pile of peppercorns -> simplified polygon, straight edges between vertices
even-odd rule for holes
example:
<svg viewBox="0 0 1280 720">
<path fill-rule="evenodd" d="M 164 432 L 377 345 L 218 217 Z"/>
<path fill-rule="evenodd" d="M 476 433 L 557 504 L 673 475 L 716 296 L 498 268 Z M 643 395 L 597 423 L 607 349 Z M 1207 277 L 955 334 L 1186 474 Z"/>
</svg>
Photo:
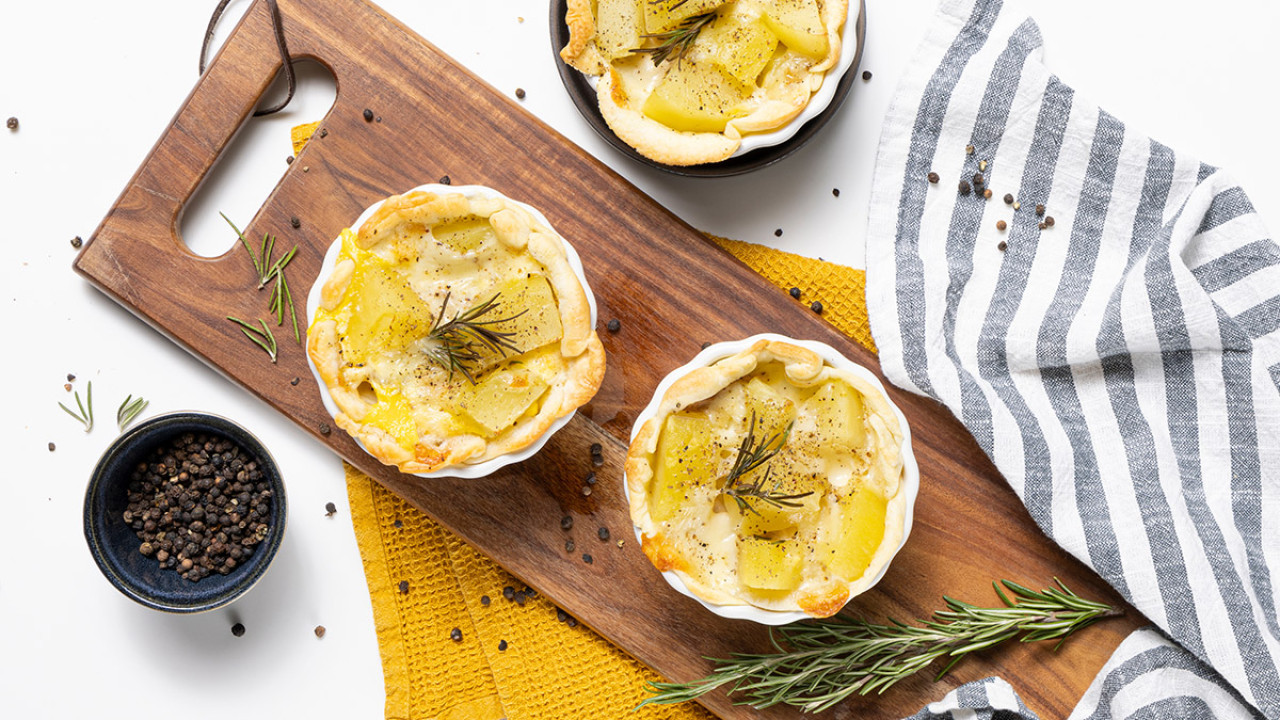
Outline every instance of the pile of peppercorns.
<svg viewBox="0 0 1280 720">
<path fill-rule="evenodd" d="M 137 465 L 128 489 L 128 505 L 122 517 L 138 534 L 141 553 L 158 561 L 161 567 L 176 570 L 183 578 L 195 582 L 213 573 L 227 574 L 246 561 L 268 534 L 273 493 L 257 459 L 230 440 L 212 435 L 187 433 L 157 447 L 144 462 Z"/>
</svg>

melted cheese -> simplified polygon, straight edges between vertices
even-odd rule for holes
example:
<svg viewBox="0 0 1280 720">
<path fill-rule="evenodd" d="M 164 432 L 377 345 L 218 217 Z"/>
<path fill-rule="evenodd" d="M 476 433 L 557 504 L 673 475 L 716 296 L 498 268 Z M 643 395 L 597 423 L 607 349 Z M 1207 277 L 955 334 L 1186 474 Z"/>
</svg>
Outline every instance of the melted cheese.
<svg viewBox="0 0 1280 720">
<path fill-rule="evenodd" d="M 696 594 L 719 604 L 751 604 L 773 609 L 799 608 L 820 616 L 834 612 L 877 559 L 888 525 L 899 520 L 886 510 L 901 477 L 900 435 L 886 423 L 887 406 L 880 402 L 864 402 L 867 386 L 854 387 L 851 380 L 827 368 L 813 383 L 792 382 L 782 362 L 765 362 L 704 400 L 679 409 L 665 418 L 649 462 L 654 471 L 647 490 L 648 518 L 643 521 L 646 552 L 687 576 L 700 591 Z M 755 445 L 785 437 L 785 442 L 770 462 L 741 478 L 738 487 L 757 485 L 775 497 L 792 496 L 774 504 L 749 495 L 736 498 L 725 492 L 726 479 L 750 428 L 755 433 Z"/>
</svg>

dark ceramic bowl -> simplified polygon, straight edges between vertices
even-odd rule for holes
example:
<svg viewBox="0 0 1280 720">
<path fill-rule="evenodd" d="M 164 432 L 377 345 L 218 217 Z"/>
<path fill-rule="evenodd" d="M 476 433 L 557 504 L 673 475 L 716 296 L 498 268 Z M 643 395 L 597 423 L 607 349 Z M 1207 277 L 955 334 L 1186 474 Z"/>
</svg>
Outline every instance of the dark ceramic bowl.
<svg viewBox="0 0 1280 720">
<path fill-rule="evenodd" d="M 589 125 L 607 142 L 624 155 L 645 165 L 678 175 L 692 177 L 726 177 L 746 173 L 775 163 L 802 147 L 835 115 L 849 93 L 859 68 L 865 43 L 866 17 L 865 0 L 850 0 L 850 12 L 857 12 L 853 28 L 858 43 L 852 63 L 839 81 L 832 99 L 823 111 L 809 120 L 788 139 L 778 144 L 761 147 L 720 162 L 689 166 L 674 166 L 655 161 L 642 155 L 615 134 L 604 119 L 599 110 L 594 78 L 585 75 L 563 61 L 558 54 L 568 41 L 569 33 L 565 20 L 567 0 L 550 0 L 550 31 L 553 56 L 561 79 L 572 101 Z"/>
<path fill-rule="evenodd" d="M 94 469 L 87 488 L 84 509 L 84 530 L 90 551 L 107 580 L 125 595 L 145 606 L 174 613 L 196 613 L 226 605 L 247 592 L 265 573 L 283 538 L 287 515 L 285 489 L 276 463 L 255 436 L 226 418 L 208 414 L 182 412 L 152 418 L 127 431 L 108 448 Z M 249 557 L 227 575 L 213 573 L 197 582 L 184 579 L 173 569 L 161 568 L 155 559 L 143 555 L 139 550 L 140 541 L 134 530 L 122 519 L 127 505 L 127 491 L 134 469 L 156 448 L 185 433 L 202 433 L 230 440 L 256 458 L 273 493 L 268 534 Z"/>
</svg>

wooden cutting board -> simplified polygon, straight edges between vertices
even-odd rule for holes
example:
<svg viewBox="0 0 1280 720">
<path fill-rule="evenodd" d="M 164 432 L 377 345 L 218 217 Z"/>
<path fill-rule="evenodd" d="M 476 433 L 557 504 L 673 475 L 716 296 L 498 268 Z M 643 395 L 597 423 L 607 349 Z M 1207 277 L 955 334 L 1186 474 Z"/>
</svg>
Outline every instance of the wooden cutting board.
<svg viewBox="0 0 1280 720">
<path fill-rule="evenodd" d="M 482 480 L 424 480 L 402 475 L 370 458 L 340 431 L 326 432 L 329 422 L 301 349 L 280 332 L 280 361 L 274 365 L 225 318 L 266 316 L 249 259 L 238 247 L 215 259 L 189 253 L 177 231 L 182 210 L 280 69 L 266 4 L 256 0 L 74 264 L 76 269 L 103 291 L 309 432 L 320 442 L 462 537 L 606 637 L 670 679 L 691 680 L 712 668 L 704 657 L 767 649 L 767 630 L 750 622 L 722 620 L 668 588 L 632 541 L 621 548 L 594 537 L 601 525 L 621 539 L 632 536 L 622 491 L 621 464 L 632 423 L 661 377 L 693 356 L 703 343 L 770 331 L 826 342 L 874 370 L 876 358 L 702 237 L 698 232 L 375 6 L 356 0 L 279 0 L 292 56 L 319 60 L 336 76 L 338 97 L 322 125 L 246 229 L 247 235 L 276 234 L 278 248 L 299 247 L 289 270 L 297 302 L 302 302 L 329 244 L 365 207 L 386 196 L 448 175 L 455 184 L 484 184 L 541 209 L 581 255 L 604 322 L 620 319 L 620 333 L 600 331 L 608 356 L 608 371 L 597 397 L 533 459 Z M 874 619 L 924 617 L 940 607 L 943 593 L 977 603 L 996 603 L 990 582 L 1001 577 L 1042 588 L 1056 575 L 1085 596 L 1122 603 L 1108 586 L 1045 538 L 965 430 L 945 409 L 929 400 L 893 390 L 891 395 L 910 420 L 922 478 L 912 537 L 881 583 L 849 608 Z M 873 699 L 856 698 L 829 713 L 832 718 L 897 718 L 912 714 L 959 683 L 994 674 L 1007 678 L 1042 717 L 1064 717 L 1121 639 L 1143 619 L 1130 609 L 1127 618 L 1094 626 L 1055 652 L 1048 646 L 1012 646 L 968 660 L 939 684 L 918 676 Z M 716 692 L 703 703 L 722 718 L 796 717 L 788 708 L 756 714 Z M 606 462 L 591 496 L 582 495 L 593 441 L 604 444 Z M 571 533 L 559 528 L 566 513 L 577 520 Z M 579 550 L 566 554 L 563 542 L 572 537 Z M 366 107 L 380 120 L 365 121 Z"/>
</svg>

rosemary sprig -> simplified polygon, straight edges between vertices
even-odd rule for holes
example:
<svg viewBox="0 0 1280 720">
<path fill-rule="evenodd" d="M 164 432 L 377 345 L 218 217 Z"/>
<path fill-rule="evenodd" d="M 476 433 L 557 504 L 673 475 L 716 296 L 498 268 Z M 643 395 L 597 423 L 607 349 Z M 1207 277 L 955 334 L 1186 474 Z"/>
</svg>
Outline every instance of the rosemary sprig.
<svg viewBox="0 0 1280 720">
<path fill-rule="evenodd" d="M 227 319 L 239 325 L 244 335 L 268 353 L 272 363 L 276 363 L 278 346 L 276 341 L 270 329 L 264 321 L 260 319 L 258 321 L 260 328 L 235 317 L 227 316 Z"/>
<path fill-rule="evenodd" d="M 77 390 L 74 396 L 80 413 L 73 411 L 61 402 L 58 403 L 59 407 L 63 409 L 66 413 L 84 425 L 84 431 L 87 433 L 91 431 L 94 425 L 94 421 L 92 399 L 92 381 L 88 381 L 87 386 L 86 399 L 83 403 Z"/>
<path fill-rule="evenodd" d="M 1121 609 L 1079 597 L 1055 578 L 1057 586 L 1038 592 L 1007 580 L 1000 581 L 1018 600 L 1013 602 L 997 583 L 992 584 L 1005 607 L 984 608 L 943 596 L 947 607 L 916 628 L 891 619 L 888 625 L 874 624 L 858 619 L 842 617 L 782 627 L 772 639 L 777 652 L 769 654 L 736 654 L 728 659 L 716 659 L 716 669 L 707 677 L 687 683 L 648 683 L 646 688 L 655 694 L 640 704 L 671 704 L 692 700 L 724 685 L 730 694 L 744 693 L 744 702 L 758 710 L 780 704 L 796 706 L 808 713 L 827 710 L 853 694 L 879 693 L 941 659 L 946 662 L 935 679 L 939 679 L 967 655 L 1021 636 L 1021 643 L 1057 639 L 1060 645 L 1068 636 L 1101 619 L 1118 617 Z"/>
<path fill-rule="evenodd" d="M 505 357 L 508 351 L 518 353 L 519 349 L 511 340 L 515 333 L 492 330 L 489 326 L 507 322 L 523 315 L 527 309 L 509 317 L 481 320 L 486 315 L 499 310 L 501 293 L 496 294 L 488 300 L 468 310 L 458 313 L 452 320 L 444 321 L 444 314 L 451 294 L 447 292 L 427 337 L 430 343 L 427 353 L 428 358 L 450 371 L 450 378 L 455 371 L 459 372 L 473 385 L 476 381 L 472 370 L 485 354 L 497 352 Z"/>
<path fill-rule="evenodd" d="M 812 491 L 795 494 L 784 494 L 777 491 L 778 481 L 770 482 L 771 468 L 767 467 L 759 479 L 751 483 L 744 483 L 745 476 L 769 462 L 785 445 L 795 422 L 790 423 L 783 431 L 756 444 L 756 415 L 753 411 L 748 427 L 732 466 L 726 477 L 722 492 L 734 500 L 742 513 L 750 512 L 760 514 L 747 500 L 754 499 L 782 508 L 786 507 L 793 508 L 802 506 L 798 500 L 811 495 Z"/>
<path fill-rule="evenodd" d="M 634 48 L 630 52 L 634 53 L 649 54 L 654 65 L 660 65 L 674 55 L 678 64 L 686 56 L 700 32 L 715 20 L 717 14 L 713 11 L 703 14 L 689 17 L 676 27 L 664 32 L 642 34 L 643 38 L 656 40 L 658 44 L 652 47 Z M 678 7 L 682 2 L 672 7 Z"/>
<path fill-rule="evenodd" d="M 261 290 L 274 279 L 276 283 L 269 298 L 269 307 L 271 314 L 275 316 L 277 326 L 283 326 L 286 311 L 290 317 L 295 341 L 301 344 L 301 335 L 296 310 L 284 271 L 286 267 L 296 254 L 297 249 L 296 245 L 280 258 L 272 260 L 276 238 L 269 234 L 264 234 L 259 252 L 255 254 L 251 246 L 239 228 L 225 215 L 225 214 L 219 213 L 234 231 L 250 258 L 258 277 L 258 289 Z"/>
<path fill-rule="evenodd" d="M 117 410 L 117 422 L 119 430 L 123 432 L 132 422 L 150 403 L 141 397 L 134 399 L 132 395 L 128 395 Z"/>
</svg>

